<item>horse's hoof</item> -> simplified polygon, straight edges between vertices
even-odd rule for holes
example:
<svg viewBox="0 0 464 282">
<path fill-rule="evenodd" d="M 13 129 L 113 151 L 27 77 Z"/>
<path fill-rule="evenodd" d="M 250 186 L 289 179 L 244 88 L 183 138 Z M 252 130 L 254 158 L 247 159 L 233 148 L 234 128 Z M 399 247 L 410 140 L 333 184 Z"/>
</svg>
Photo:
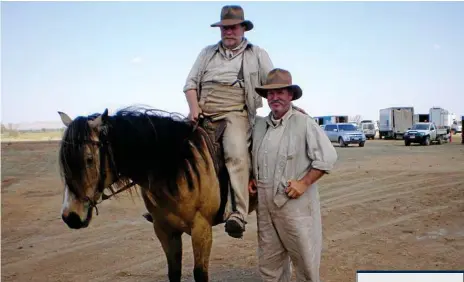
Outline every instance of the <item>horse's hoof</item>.
<svg viewBox="0 0 464 282">
<path fill-rule="evenodd" d="M 153 223 L 153 218 L 151 214 L 150 213 L 146 213 L 142 215 L 144 216 L 143 217 L 148 221 L 152 223 Z"/>
</svg>

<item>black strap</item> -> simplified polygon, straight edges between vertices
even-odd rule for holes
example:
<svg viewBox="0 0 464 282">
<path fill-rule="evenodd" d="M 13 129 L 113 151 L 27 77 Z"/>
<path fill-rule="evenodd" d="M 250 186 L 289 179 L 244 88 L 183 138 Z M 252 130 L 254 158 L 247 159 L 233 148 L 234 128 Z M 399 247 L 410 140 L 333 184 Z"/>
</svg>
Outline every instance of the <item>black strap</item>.
<svg viewBox="0 0 464 282">
<path fill-rule="evenodd" d="M 240 70 L 239 70 L 236 81 L 235 81 L 230 85 L 233 86 L 237 83 L 239 83 L 241 87 L 245 87 L 240 83 L 244 82 L 243 65 L 244 59 L 245 53 L 244 55 L 246 48 L 242 53 L 242 57 Z"/>
</svg>

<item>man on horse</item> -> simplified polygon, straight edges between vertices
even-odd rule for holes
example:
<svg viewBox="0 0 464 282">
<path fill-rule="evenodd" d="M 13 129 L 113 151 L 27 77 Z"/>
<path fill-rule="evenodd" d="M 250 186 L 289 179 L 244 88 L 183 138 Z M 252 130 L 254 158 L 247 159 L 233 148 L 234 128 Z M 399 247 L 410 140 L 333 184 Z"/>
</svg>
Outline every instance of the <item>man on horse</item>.
<svg viewBox="0 0 464 282">
<path fill-rule="evenodd" d="M 274 67 L 268 54 L 264 49 L 252 44 L 244 37 L 244 33 L 251 30 L 254 26 L 252 22 L 244 18 L 244 11 L 240 6 L 229 5 L 223 7 L 220 16 L 220 21 L 211 25 L 213 27 L 219 27 L 221 31 L 221 41 L 215 44 L 207 46 L 201 50 L 187 78 L 183 89 L 190 108 L 189 118 L 193 121 L 197 121 L 200 114 L 209 118 L 213 121 L 226 120 L 226 126 L 223 136 L 224 159 L 230 179 L 231 188 L 235 202 L 229 197 L 224 216 L 226 232 L 233 237 L 241 237 L 245 229 L 246 217 L 248 213 L 249 201 L 248 185 L 250 172 L 250 161 L 249 149 L 251 138 L 251 133 L 258 107 L 262 107 L 262 99 L 255 91 L 255 87 L 262 85 L 268 73 Z"/>
<path fill-rule="evenodd" d="M 296 269 L 297 281 L 320 281 L 319 273 L 322 245 L 322 231 L 319 196 L 316 181 L 332 169 L 337 159 L 337 153 L 327 136 L 316 122 L 309 116 L 292 109 L 291 102 L 302 97 L 302 90 L 298 85 L 292 84 L 291 73 L 282 69 L 274 69 L 269 73 L 266 84 L 256 89 L 261 96 L 267 99 L 271 112 L 266 118 L 257 117 L 253 132 L 252 166 L 254 180 L 250 182 L 249 190 L 251 194 L 258 194 L 257 218 L 258 222 L 259 268 L 263 281 L 291 281 L 291 274 L 290 259 Z"/>
<path fill-rule="evenodd" d="M 235 5 L 226 5 L 221 10 L 220 21 L 211 25 L 211 27 L 219 27 L 221 31 L 221 39 L 218 43 L 207 46 L 201 50 L 187 78 L 183 89 L 190 109 L 189 119 L 198 123 L 200 115 L 207 117 L 214 121 L 226 121 L 227 125 L 222 137 L 225 163 L 230 179 L 231 188 L 224 214 L 226 232 L 232 237 L 241 238 L 245 229 L 246 217 L 249 210 L 249 193 L 247 189 L 251 167 L 249 148 L 251 143 L 251 133 L 257 113 L 257 109 L 263 106 L 261 98 L 254 89 L 263 84 L 273 65 L 268 53 L 262 48 L 251 43 L 244 35 L 246 31 L 250 31 L 254 26 L 252 22 L 245 19 L 242 7 Z M 292 104 L 293 109 L 306 114 L 304 110 Z M 143 215 L 149 222 L 153 220 L 148 212 Z"/>
</svg>

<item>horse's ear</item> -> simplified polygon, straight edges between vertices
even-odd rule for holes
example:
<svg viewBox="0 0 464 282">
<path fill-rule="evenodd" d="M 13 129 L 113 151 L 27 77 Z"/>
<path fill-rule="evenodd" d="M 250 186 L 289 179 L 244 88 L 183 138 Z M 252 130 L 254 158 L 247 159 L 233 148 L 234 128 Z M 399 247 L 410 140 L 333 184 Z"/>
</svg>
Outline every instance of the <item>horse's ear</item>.
<svg viewBox="0 0 464 282">
<path fill-rule="evenodd" d="M 99 129 L 108 119 L 108 109 L 104 109 L 106 110 L 99 116 L 93 120 L 89 121 L 88 122 L 90 127 L 93 128 Z"/>
<path fill-rule="evenodd" d="M 108 121 L 108 110 L 106 107 L 105 109 L 102 115 L 101 114 L 102 120 L 102 122 L 105 123 Z"/>
<path fill-rule="evenodd" d="M 69 125 L 72 121 L 72 120 L 66 113 L 59 111 L 58 110 L 58 114 L 59 114 L 62 121 L 65 126 L 68 127 Z"/>
</svg>

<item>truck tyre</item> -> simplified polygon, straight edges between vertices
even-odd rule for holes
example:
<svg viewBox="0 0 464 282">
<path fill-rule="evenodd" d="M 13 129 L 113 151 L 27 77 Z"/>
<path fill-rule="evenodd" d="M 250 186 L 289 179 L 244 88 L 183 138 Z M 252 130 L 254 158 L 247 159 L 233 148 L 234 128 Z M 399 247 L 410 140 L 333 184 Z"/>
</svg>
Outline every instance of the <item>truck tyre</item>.
<svg viewBox="0 0 464 282">
<path fill-rule="evenodd" d="M 430 145 L 430 137 L 428 136 L 426 136 L 424 142 L 423 140 L 423 145 L 428 146 Z"/>
<path fill-rule="evenodd" d="M 360 142 L 359 145 L 359 147 L 364 147 L 365 143 L 366 142 Z"/>
<path fill-rule="evenodd" d="M 406 140 L 405 140 L 404 144 L 405 142 L 405 146 L 410 146 L 411 144 L 411 142 Z"/>
<path fill-rule="evenodd" d="M 442 136 L 441 135 L 438 139 L 438 144 L 441 145 L 443 144 L 443 140 L 444 141 Z"/>
</svg>

